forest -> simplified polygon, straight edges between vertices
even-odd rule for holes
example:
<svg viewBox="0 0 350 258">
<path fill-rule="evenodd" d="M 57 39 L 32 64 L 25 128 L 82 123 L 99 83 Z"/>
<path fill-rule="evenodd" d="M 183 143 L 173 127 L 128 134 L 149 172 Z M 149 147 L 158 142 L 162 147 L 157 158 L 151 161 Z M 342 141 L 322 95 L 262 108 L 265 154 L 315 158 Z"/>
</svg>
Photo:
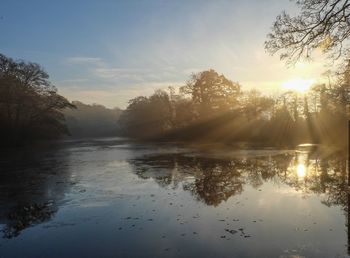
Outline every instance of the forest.
<svg viewBox="0 0 350 258">
<path fill-rule="evenodd" d="M 29 144 L 44 140 L 52 140 L 61 138 L 65 136 L 81 137 L 109 136 L 118 134 L 118 120 L 122 111 L 117 108 L 113 109 L 109 109 L 101 105 L 89 105 L 76 101 L 69 102 L 66 98 L 57 93 L 57 88 L 50 82 L 48 73 L 38 64 L 21 60 L 14 60 L 4 55 L 0 55 L 0 120 L 1 126 L 0 131 L 2 136 L 1 145 L 6 146 L 13 146 Z"/>
<path fill-rule="evenodd" d="M 76 137 L 125 136 L 141 140 L 158 141 L 206 142 L 227 144 L 238 143 L 245 143 L 253 145 L 284 146 L 294 146 L 301 143 L 321 143 L 345 147 L 347 134 L 347 122 L 350 117 L 349 105 L 350 101 L 350 62 L 324 84 L 313 85 L 309 91 L 302 93 L 290 90 L 277 95 L 269 96 L 256 89 L 246 90 L 238 82 L 234 82 L 212 69 L 193 74 L 183 86 L 178 88 L 172 87 L 157 90 L 150 96 L 138 96 L 130 100 L 126 109 L 110 109 L 98 104 L 88 105 L 78 101 L 70 102 L 58 93 L 56 89 L 49 80 L 49 76 L 39 64 L 17 60 L 0 55 L 0 112 L 1 130 L 4 145 L 17 145 L 44 139 L 56 139 L 66 135 Z"/>
<path fill-rule="evenodd" d="M 309 91 L 302 94 L 295 91 L 287 91 L 279 95 L 268 96 L 256 89 L 245 91 L 239 83 L 230 80 L 211 69 L 192 75 L 185 85 L 177 92 L 171 87 L 167 90 L 157 90 L 150 97 L 140 96 L 130 100 L 128 106 L 120 118 L 120 125 L 126 135 L 139 138 L 166 140 L 174 140 L 204 142 L 218 142 L 223 143 L 246 142 L 254 145 L 291 146 L 306 142 L 315 143 L 335 144 L 342 147 L 346 144 L 347 128 L 347 121 L 349 117 L 349 102 L 350 64 L 333 79 L 334 83 L 315 85 Z"/>
</svg>

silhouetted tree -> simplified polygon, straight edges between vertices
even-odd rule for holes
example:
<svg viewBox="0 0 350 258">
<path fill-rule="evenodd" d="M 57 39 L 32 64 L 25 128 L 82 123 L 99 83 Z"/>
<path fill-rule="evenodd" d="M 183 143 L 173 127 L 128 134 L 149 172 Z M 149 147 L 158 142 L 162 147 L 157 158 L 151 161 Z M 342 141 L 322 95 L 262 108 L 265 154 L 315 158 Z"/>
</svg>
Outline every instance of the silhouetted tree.
<svg viewBox="0 0 350 258">
<path fill-rule="evenodd" d="M 57 89 L 50 83 L 48 74 L 36 63 L 17 61 L 0 54 L 0 110 L 1 134 L 3 137 L 3 143 L 17 144 L 24 140 L 51 137 L 55 137 L 68 132 L 64 122 L 64 116 L 61 111 L 68 107 L 73 109 L 74 105 L 70 104 L 66 99 L 57 93 Z"/>
</svg>

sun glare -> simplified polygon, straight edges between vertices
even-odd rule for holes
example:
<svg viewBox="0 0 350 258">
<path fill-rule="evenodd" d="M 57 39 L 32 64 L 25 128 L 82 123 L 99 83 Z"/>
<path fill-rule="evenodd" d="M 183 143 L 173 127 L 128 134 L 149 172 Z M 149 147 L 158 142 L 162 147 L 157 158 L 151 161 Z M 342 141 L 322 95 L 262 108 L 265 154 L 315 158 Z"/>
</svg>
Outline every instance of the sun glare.
<svg viewBox="0 0 350 258">
<path fill-rule="evenodd" d="M 292 79 L 282 84 L 282 86 L 284 89 L 297 91 L 297 92 L 302 93 L 306 92 L 311 86 L 314 82 L 314 80 L 312 79 Z"/>
<path fill-rule="evenodd" d="M 304 178 L 306 175 L 306 169 L 305 165 L 301 164 L 298 164 L 296 168 L 298 178 Z"/>
</svg>

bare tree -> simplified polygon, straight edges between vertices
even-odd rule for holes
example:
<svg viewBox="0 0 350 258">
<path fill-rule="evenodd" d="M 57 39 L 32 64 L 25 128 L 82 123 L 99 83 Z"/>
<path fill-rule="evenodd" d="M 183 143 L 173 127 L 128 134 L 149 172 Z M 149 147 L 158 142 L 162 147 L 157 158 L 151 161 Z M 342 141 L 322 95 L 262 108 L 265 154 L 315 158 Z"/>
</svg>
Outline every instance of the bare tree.
<svg viewBox="0 0 350 258">
<path fill-rule="evenodd" d="M 265 44 L 265 48 L 270 54 L 274 54 L 280 51 L 280 59 L 286 60 L 287 64 L 292 64 L 303 58 L 309 58 L 314 50 L 319 49 L 326 53 L 331 60 L 345 59 L 349 58 L 350 44 L 349 45 L 350 27 L 350 4 L 349 0 L 291 0 L 296 2 L 300 9 L 300 13 L 296 16 L 292 16 L 285 12 L 285 11 L 278 15 L 272 28 L 272 32 L 268 34 Z"/>
</svg>

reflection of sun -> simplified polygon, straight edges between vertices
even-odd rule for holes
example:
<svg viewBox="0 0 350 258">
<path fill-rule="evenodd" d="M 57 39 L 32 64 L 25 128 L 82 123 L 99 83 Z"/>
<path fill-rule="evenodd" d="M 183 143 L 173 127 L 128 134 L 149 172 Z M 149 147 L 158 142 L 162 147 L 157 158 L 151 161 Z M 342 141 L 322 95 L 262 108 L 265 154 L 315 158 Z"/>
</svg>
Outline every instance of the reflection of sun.
<svg viewBox="0 0 350 258">
<path fill-rule="evenodd" d="M 301 164 L 298 164 L 296 168 L 298 178 L 304 178 L 306 174 L 306 170 L 305 165 Z"/>
<path fill-rule="evenodd" d="M 310 79 L 292 79 L 282 84 L 283 89 L 292 90 L 302 93 L 308 90 L 315 81 L 316 80 Z"/>
</svg>

